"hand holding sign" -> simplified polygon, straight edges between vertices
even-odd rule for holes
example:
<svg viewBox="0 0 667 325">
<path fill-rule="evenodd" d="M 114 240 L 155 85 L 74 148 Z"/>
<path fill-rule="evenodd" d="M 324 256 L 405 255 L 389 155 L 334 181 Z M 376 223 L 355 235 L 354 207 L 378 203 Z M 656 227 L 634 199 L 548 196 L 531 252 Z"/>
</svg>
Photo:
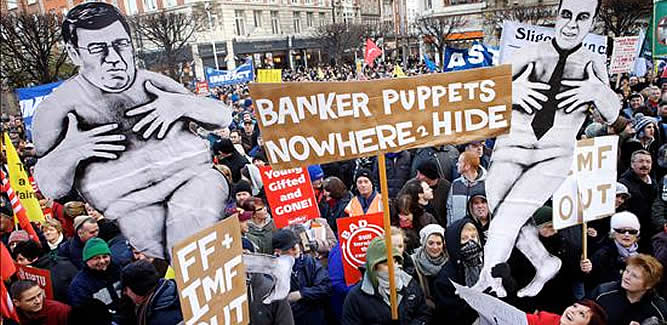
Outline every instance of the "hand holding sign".
<svg viewBox="0 0 667 325">
<path fill-rule="evenodd" d="M 550 89 L 550 85 L 539 82 L 532 82 L 529 80 L 534 68 L 534 62 L 530 62 L 522 74 L 512 82 L 513 91 L 512 102 L 515 105 L 519 105 L 526 114 L 533 114 L 535 110 L 541 110 L 543 105 L 537 102 L 545 102 L 549 99 L 544 95 L 538 91 L 546 91 Z"/>
</svg>

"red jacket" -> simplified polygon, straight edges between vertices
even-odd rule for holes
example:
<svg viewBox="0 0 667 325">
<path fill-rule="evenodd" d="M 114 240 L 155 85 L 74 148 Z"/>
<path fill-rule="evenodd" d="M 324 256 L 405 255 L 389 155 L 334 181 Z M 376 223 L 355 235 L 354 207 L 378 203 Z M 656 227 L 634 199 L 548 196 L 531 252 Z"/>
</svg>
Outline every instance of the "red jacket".
<svg viewBox="0 0 667 325">
<path fill-rule="evenodd" d="M 21 325 L 67 325 L 71 308 L 70 306 L 50 299 L 45 299 L 43 307 L 41 311 L 29 319 L 20 309 L 18 313 Z"/>
<path fill-rule="evenodd" d="M 528 325 L 559 325 L 561 316 L 559 315 L 546 312 L 540 312 L 537 314 L 527 314 Z"/>
</svg>

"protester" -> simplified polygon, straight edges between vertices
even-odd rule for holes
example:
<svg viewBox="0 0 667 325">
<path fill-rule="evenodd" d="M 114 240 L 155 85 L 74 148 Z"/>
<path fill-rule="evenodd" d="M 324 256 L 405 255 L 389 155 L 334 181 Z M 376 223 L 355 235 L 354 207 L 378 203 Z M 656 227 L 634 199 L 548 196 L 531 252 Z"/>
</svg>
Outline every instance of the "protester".
<svg viewBox="0 0 667 325">
<path fill-rule="evenodd" d="M 485 188 L 486 170 L 480 166 L 480 158 L 473 152 L 466 151 L 461 154 L 457 163 L 457 169 L 461 176 L 452 182 L 447 201 L 447 227 L 456 221 L 464 218 L 467 214 L 467 204 L 470 198 L 475 195 L 485 195 Z"/>
<path fill-rule="evenodd" d="M 322 185 L 324 197 L 323 201 L 319 203 L 320 216 L 326 220 L 336 237 L 338 236 L 337 219 L 341 218 L 346 216 L 345 212 L 345 208 L 349 203 L 352 198 L 352 194 L 347 189 L 344 183 L 338 177 L 330 176 L 325 178 Z"/>
<path fill-rule="evenodd" d="M 20 324 L 25 325 L 68 325 L 69 318 L 71 310 L 70 306 L 54 300 L 46 299 L 43 290 L 35 282 L 27 280 L 20 280 L 13 283 L 10 289 L 11 298 L 19 316 Z"/>
<path fill-rule="evenodd" d="M 62 246 L 66 245 L 66 241 L 63 233 L 62 224 L 56 219 L 46 219 L 42 224 L 42 231 L 47 242 L 48 248 L 50 253 L 56 255 L 60 248 Z"/>
<path fill-rule="evenodd" d="M 248 222 L 248 231 L 246 235 L 249 240 L 258 248 L 257 252 L 268 254 L 273 253 L 272 242 L 272 236 L 276 229 L 275 224 L 268 211 L 268 208 L 260 198 L 251 198 L 244 200 L 241 204 L 241 210 L 252 212 L 252 216 Z"/>
<path fill-rule="evenodd" d="M 357 172 L 355 183 L 359 194 L 353 197 L 345 208 L 345 212 L 347 216 L 357 216 L 375 213 L 383 211 L 383 208 L 381 196 L 374 188 L 371 173 L 368 169 L 362 169 Z"/>
<path fill-rule="evenodd" d="M 445 230 L 440 225 L 434 224 L 430 224 L 421 229 L 420 234 L 421 247 L 417 248 L 411 258 L 415 267 L 415 277 L 419 282 L 421 288 L 424 294 L 425 302 L 432 311 L 436 308 L 432 293 L 437 289 L 434 286 L 434 282 L 438 274 L 447 261 L 448 257 L 445 245 Z"/>
<path fill-rule="evenodd" d="M 416 180 L 412 180 L 405 184 L 399 193 L 398 200 L 396 201 L 396 206 L 393 210 L 393 225 L 398 226 L 406 232 L 406 249 L 410 255 L 420 244 L 419 233 L 424 226 L 437 223 L 436 219 L 429 213 L 425 211 L 426 204 L 428 203 L 425 199 L 426 195 L 420 181 Z"/>
<path fill-rule="evenodd" d="M 65 258 L 44 252 L 40 246 L 34 241 L 30 240 L 19 243 L 16 247 L 13 253 L 15 257 L 16 263 L 50 271 L 51 283 L 53 291 L 54 299 L 63 302 L 67 301 L 68 286 L 79 270 L 69 261 Z"/>
<path fill-rule="evenodd" d="M 608 315 L 608 325 L 641 324 L 652 317 L 656 317 L 660 323 L 667 321 L 667 304 L 664 299 L 657 294 L 654 289 L 661 279 L 663 272 L 663 266 L 654 257 L 644 254 L 638 254 L 628 258 L 621 280 L 602 284 L 593 291 L 591 296 L 598 304 L 604 308 Z"/>
<path fill-rule="evenodd" d="M 240 180 L 241 180 L 241 168 L 250 162 L 241 154 L 235 149 L 233 144 L 230 139 L 222 138 L 215 142 L 212 147 L 213 154 L 218 158 L 219 163 L 228 167 L 232 172 L 232 181 L 234 184 Z"/>
<path fill-rule="evenodd" d="M 447 212 L 446 203 L 450 191 L 451 185 L 450 181 L 445 178 L 440 176 L 439 172 L 439 168 L 437 164 L 434 160 L 425 160 L 417 166 L 416 171 L 417 169 L 416 179 L 427 183 L 432 190 L 433 197 L 427 210 L 432 211 L 434 216 L 439 224 L 444 227 L 446 225 L 447 217 Z"/>
<path fill-rule="evenodd" d="M 75 235 L 63 245 L 59 246 L 58 255 L 69 259 L 78 269 L 82 269 L 84 264 L 83 255 L 84 246 L 87 241 L 99 235 L 99 227 L 97 221 L 92 217 L 86 215 L 82 215 L 75 218 L 74 223 Z"/>
<path fill-rule="evenodd" d="M 485 195 L 481 194 L 478 194 L 471 197 L 468 202 L 467 206 L 468 206 L 467 212 L 469 217 L 475 222 L 478 228 L 482 231 L 481 235 L 485 240 L 487 238 L 487 234 L 491 218 L 487 200 Z"/>
<path fill-rule="evenodd" d="M 135 305 L 137 324 L 146 325 L 177 324 L 183 320 L 177 287 L 174 280 L 161 279 L 155 267 L 148 260 L 140 260 L 127 265 L 122 269 L 121 278 L 121 282 L 123 291 L 132 301 Z"/>
<path fill-rule="evenodd" d="M 651 221 L 651 206 L 656 196 L 657 191 L 656 180 L 650 176 L 652 159 L 649 152 L 645 150 L 638 150 L 632 153 L 631 163 L 631 167 L 620 177 L 619 182 L 624 184 L 628 189 L 631 195 L 628 201 L 628 211 L 633 213 L 638 218 L 644 234 L 640 239 L 642 248 L 646 251 L 650 251 L 650 237 L 658 232 L 654 227 Z"/>
<path fill-rule="evenodd" d="M 299 246 L 299 242 L 295 234 L 291 230 L 285 229 L 281 229 L 274 234 L 272 240 L 272 246 L 276 255 L 289 255 L 295 258 L 295 262 L 292 271 L 290 290 L 288 300 L 291 306 L 295 324 L 301 325 L 324 324 L 326 321 L 324 303 L 328 301 L 331 290 L 331 284 L 326 269 L 323 268 L 320 263 L 311 256 L 301 253 Z"/>
<path fill-rule="evenodd" d="M 607 325 L 607 316 L 605 311 L 596 303 L 590 300 L 582 300 L 567 308 L 561 315 L 559 315 L 546 312 L 541 312 L 533 314 L 527 314 L 528 325 Z"/>
<path fill-rule="evenodd" d="M 390 198 L 396 197 L 399 191 L 408 180 L 410 176 L 410 171 L 412 160 L 411 152 L 405 151 L 393 153 L 385 153 L 385 160 L 388 192 Z M 372 175 L 379 175 L 379 171 L 377 161 L 374 161 L 371 171 Z"/>
<path fill-rule="evenodd" d="M 389 271 L 387 263 L 387 248 L 383 238 L 378 237 L 372 240 L 367 250 L 365 270 L 362 281 L 349 292 L 344 304 L 341 325 L 370 324 L 392 324 L 389 291 Z M 398 307 L 398 318 L 401 324 L 429 324 L 431 320 L 431 314 L 425 302 L 423 294 L 417 282 L 395 264 L 394 273 Z M 395 261 L 401 258 L 399 252 L 392 247 L 392 253 Z"/>
</svg>

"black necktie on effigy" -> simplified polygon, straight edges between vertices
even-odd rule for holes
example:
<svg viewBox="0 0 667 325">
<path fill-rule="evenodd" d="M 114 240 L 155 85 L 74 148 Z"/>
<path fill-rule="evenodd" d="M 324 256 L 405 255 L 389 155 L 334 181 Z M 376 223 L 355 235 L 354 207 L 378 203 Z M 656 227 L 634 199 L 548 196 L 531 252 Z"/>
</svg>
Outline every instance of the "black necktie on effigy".
<svg viewBox="0 0 667 325">
<path fill-rule="evenodd" d="M 550 89 L 545 94 L 548 99 L 543 105 L 542 109 L 536 112 L 533 120 L 531 124 L 537 139 L 540 140 L 544 135 L 549 130 L 553 127 L 556 109 L 557 109 L 558 102 L 555 97 L 559 93 L 565 65 L 569 56 L 580 48 L 581 44 L 570 50 L 563 50 L 556 44 L 555 37 L 552 41 L 552 45 L 556 50 L 559 56 L 557 64 L 549 80 Z"/>
</svg>

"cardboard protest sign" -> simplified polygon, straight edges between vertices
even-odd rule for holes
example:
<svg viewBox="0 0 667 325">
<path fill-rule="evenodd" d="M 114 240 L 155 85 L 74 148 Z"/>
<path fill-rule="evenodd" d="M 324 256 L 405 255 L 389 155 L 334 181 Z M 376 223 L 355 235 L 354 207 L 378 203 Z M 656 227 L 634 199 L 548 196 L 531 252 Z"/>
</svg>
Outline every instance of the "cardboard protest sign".
<svg viewBox="0 0 667 325">
<path fill-rule="evenodd" d="M 507 65 L 497 67 L 405 78 L 367 81 L 329 82 L 308 82 L 273 84 L 249 84 L 251 95 L 255 100 L 256 112 L 269 161 L 275 170 L 375 155 L 382 152 L 394 152 L 417 147 L 431 146 L 447 143 L 461 143 L 498 136 L 509 132 L 511 111 L 511 68 Z"/>
<path fill-rule="evenodd" d="M 274 170 L 269 166 L 262 166 L 260 170 L 261 175 L 264 186 L 267 190 L 266 195 L 276 227 L 281 228 L 294 223 L 302 223 L 310 219 L 319 217 L 319 209 L 315 197 L 314 192 L 309 175 L 306 169 L 299 167 L 287 170 Z"/>
<path fill-rule="evenodd" d="M 578 141 L 570 173 L 561 187 L 554 193 L 553 202 L 553 219 L 555 228 L 560 229 L 610 216 L 615 212 L 615 192 L 617 164 L 618 136 L 606 136 Z"/>
<path fill-rule="evenodd" d="M 196 87 L 195 92 L 196 94 L 201 96 L 205 96 L 209 94 L 209 86 L 208 82 L 204 81 L 200 81 L 202 82 L 196 82 L 195 87 Z"/>
<path fill-rule="evenodd" d="M 458 295 L 470 305 L 473 309 L 479 313 L 480 319 L 480 325 L 496 325 L 501 324 L 524 325 L 528 325 L 526 313 L 492 296 L 458 284 L 452 281 Z"/>
<path fill-rule="evenodd" d="M 634 66 L 634 64 L 636 57 L 636 51 L 639 44 L 639 36 L 631 36 L 629 37 L 622 37 L 614 38 L 614 44 L 609 71 L 610 74 L 625 73 L 630 72 Z"/>
<path fill-rule="evenodd" d="M 361 274 L 358 268 L 366 262 L 366 251 L 372 239 L 376 237 L 384 235 L 383 220 L 383 213 L 378 213 L 370 214 L 354 217 L 340 218 L 336 220 L 339 234 L 339 239 L 344 270 L 345 281 L 348 286 L 357 283 L 361 278 Z"/>
<path fill-rule="evenodd" d="M 280 69 L 258 69 L 257 72 L 257 82 L 260 83 L 281 83 L 282 81 L 282 70 Z"/>
<path fill-rule="evenodd" d="M 19 264 L 15 264 L 17 269 L 16 275 L 19 280 L 27 280 L 34 281 L 38 286 L 44 290 L 47 299 L 54 299 L 54 295 L 52 285 L 51 275 L 49 270 L 31 267 L 32 266 L 24 266 Z"/>
<path fill-rule="evenodd" d="M 500 63 L 508 62 L 509 59 L 516 55 L 521 55 L 521 49 L 527 46 L 533 45 L 542 42 L 549 42 L 554 38 L 555 30 L 552 28 L 524 24 L 511 21 L 504 21 L 500 45 Z M 583 40 L 583 47 L 587 48 L 596 56 L 604 62 L 606 62 L 607 41 L 605 36 L 598 35 L 589 33 Z"/>
<path fill-rule="evenodd" d="M 232 217 L 224 220 L 199 232 L 174 246 L 173 251 L 173 264 L 185 325 L 200 324 L 249 324 L 249 311 L 246 286 L 245 267 L 242 260 L 242 249 L 238 217 Z"/>
</svg>

